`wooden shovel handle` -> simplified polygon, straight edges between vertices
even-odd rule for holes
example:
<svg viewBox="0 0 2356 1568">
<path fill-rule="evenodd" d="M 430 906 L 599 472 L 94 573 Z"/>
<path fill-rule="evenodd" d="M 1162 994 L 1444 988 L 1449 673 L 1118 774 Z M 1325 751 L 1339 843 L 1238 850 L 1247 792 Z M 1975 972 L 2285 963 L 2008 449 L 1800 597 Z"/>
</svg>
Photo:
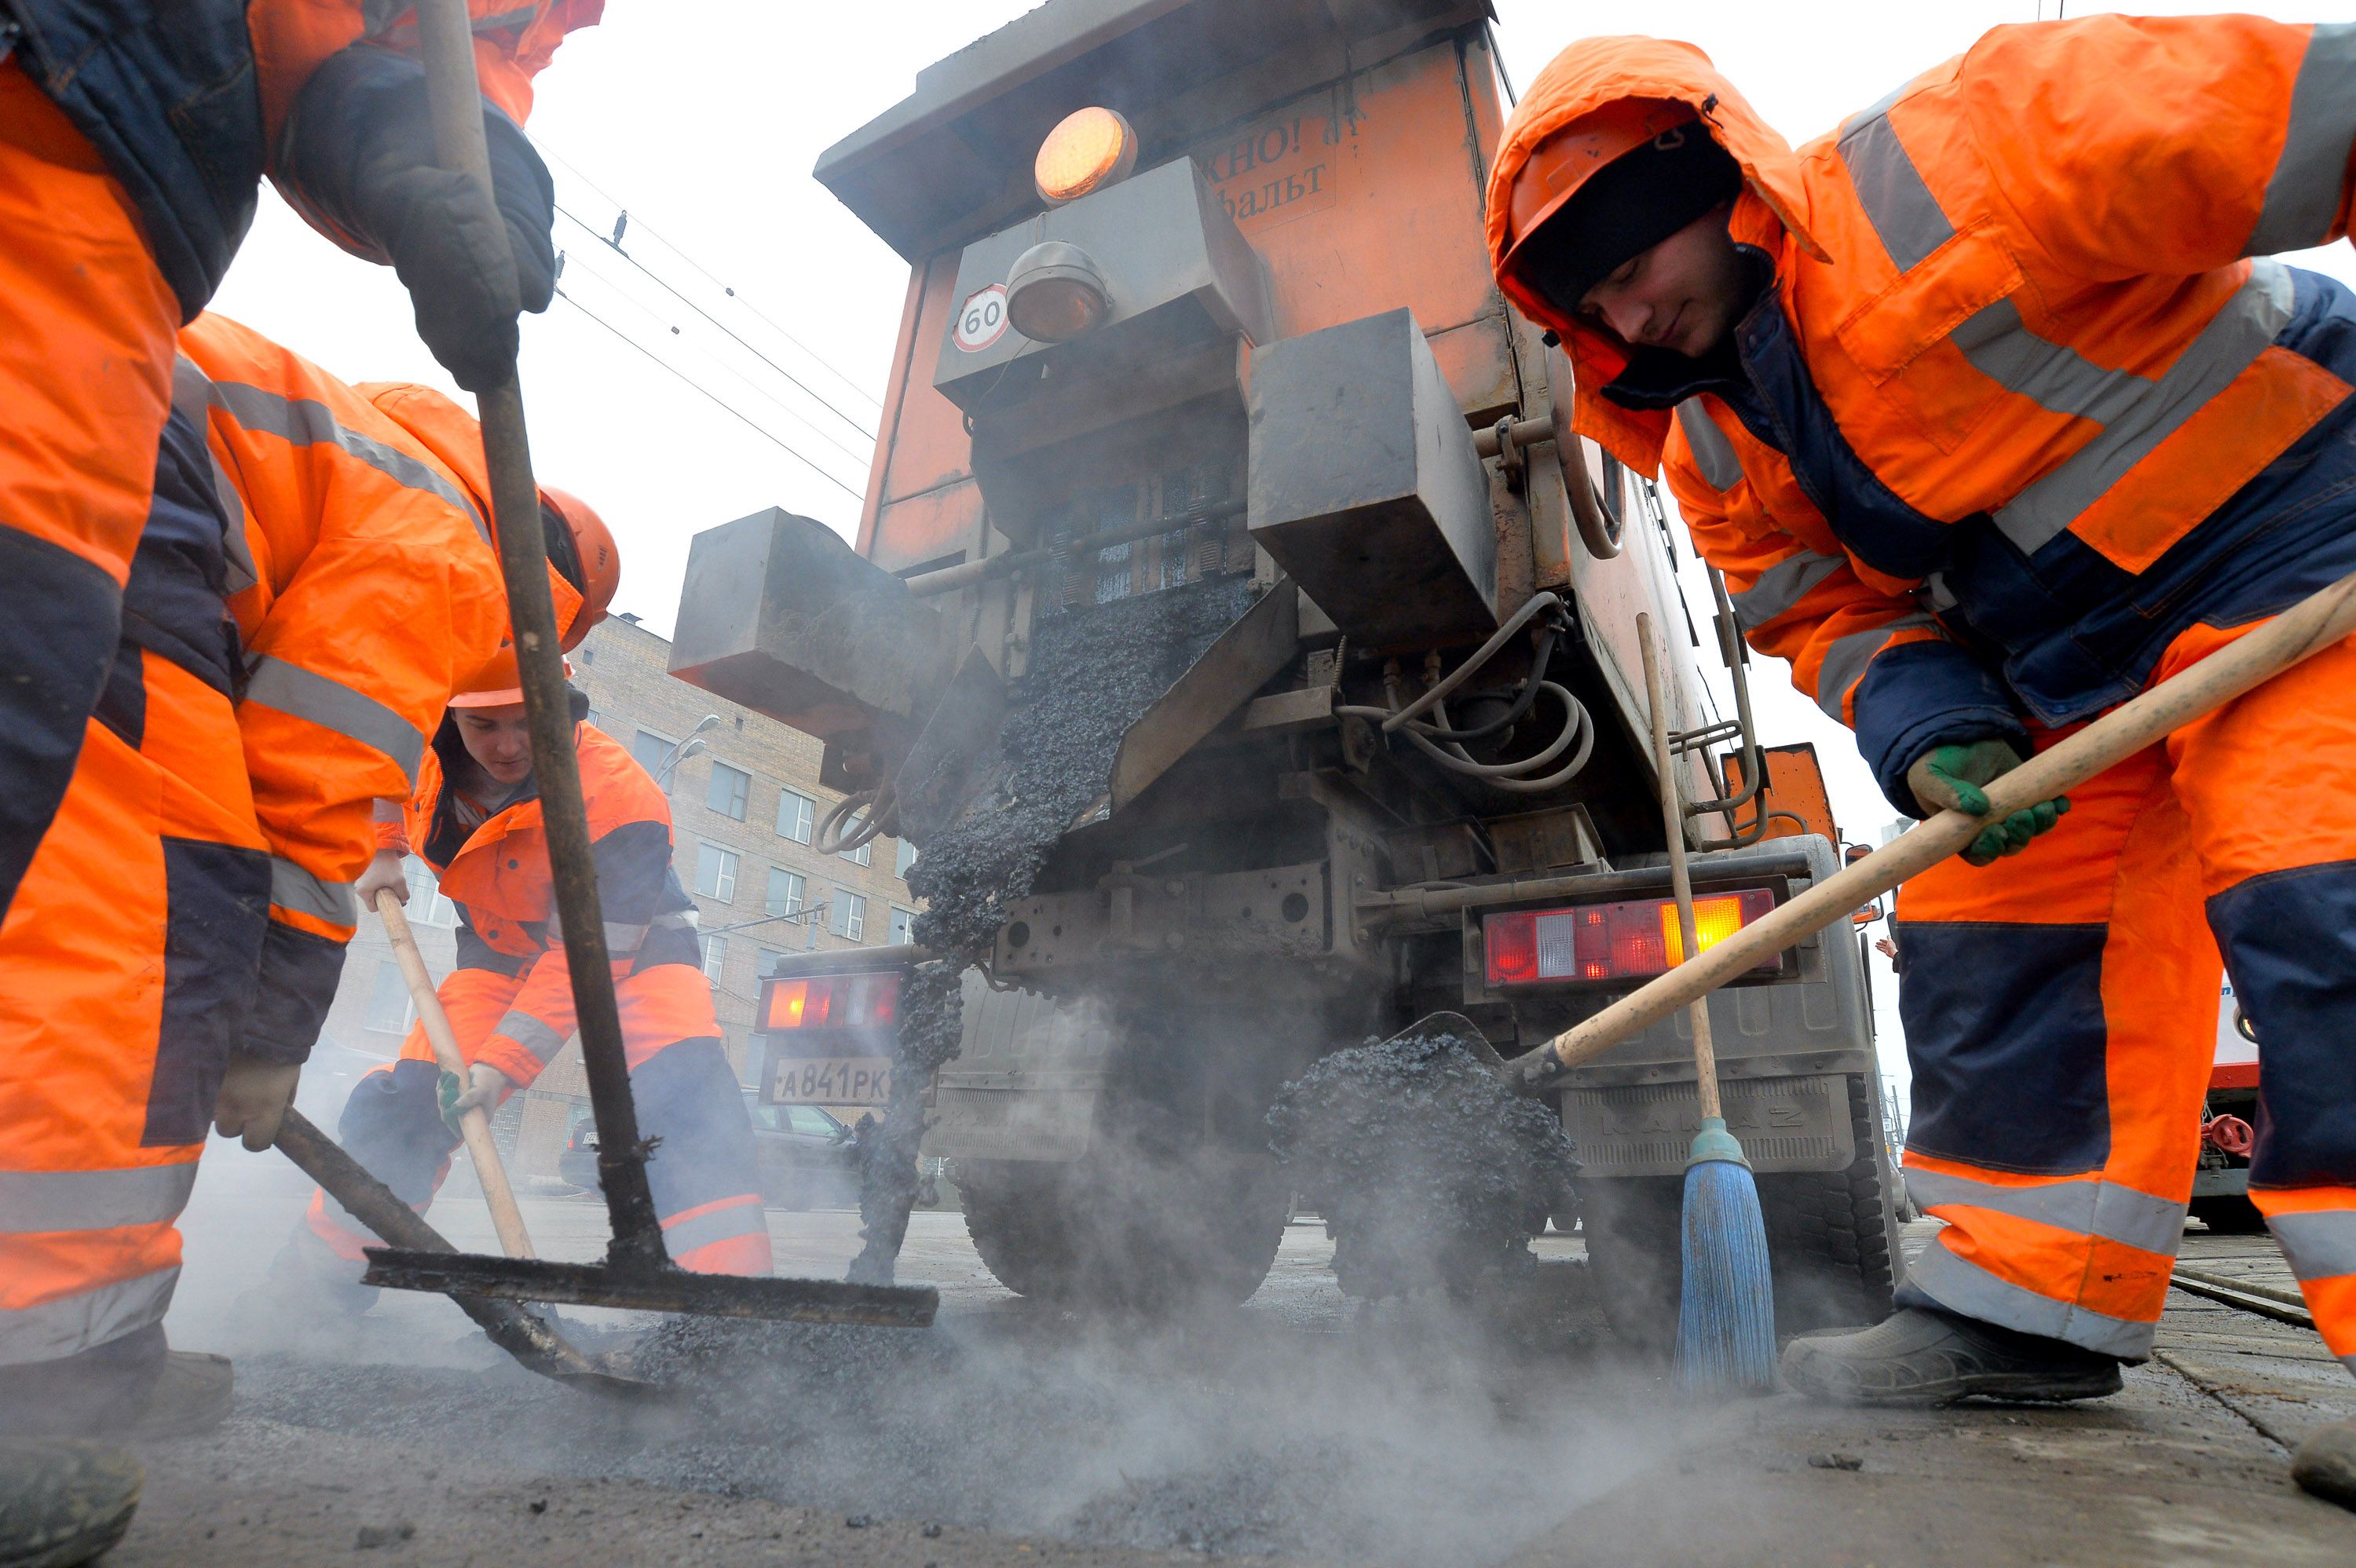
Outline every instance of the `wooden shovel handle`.
<svg viewBox="0 0 2356 1568">
<path fill-rule="evenodd" d="M 455 1075 L 463 1091 L 468 1081 L 468 1069 L 418 949 L 402 905 L 390 890 L 379 890 L 375 906 L 441 1071 Z M 474 1106 L 460 1117 L 459 1127 L 487 1204 L 503 1251 L 509 1257 L 532 1257 L 532 1246 L 483 1110 Z"/>
<path fill-rule="evenodd" d="M 1990 823 L 2063 793 L 2356 632 L 2356 573 L 2315 593 L 2218 652 L 2148 689 L 1984 787 L 1991 809 L 1985 817 L 1944 811 L 1563 1033 L 1518 1061 L 1526 1081 L 1541 1082 L 1554 1072 L 1589 1061 L 1961 850 Z"/>
</svg>

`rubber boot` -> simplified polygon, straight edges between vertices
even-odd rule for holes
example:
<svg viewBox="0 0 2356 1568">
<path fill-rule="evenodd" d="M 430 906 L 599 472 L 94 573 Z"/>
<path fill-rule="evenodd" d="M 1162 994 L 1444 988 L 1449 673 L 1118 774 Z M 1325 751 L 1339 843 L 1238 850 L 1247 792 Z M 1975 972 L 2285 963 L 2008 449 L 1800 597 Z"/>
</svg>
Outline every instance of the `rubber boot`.
<svg viewBox="0 0 2356 1568">
<path fill-rule="evenodd" d="M 105 1445 L 65 1438 L 0 1438 L 0 1568 L 69 1568 L 94 1561 L 114 1546 L 127 1531 L 139 1499 L 145 1473 L 131 1453 Z"/>
<path fill-rule="evenodd" d="M 1928 1308 L 1903 1307 L 1878 1326 L 1859 1330 L 1795 1339 L 1787 1345 L 1780 1360 L 1783 1378 L 1793 1389 L 1818 1401 L 1853 1404 L 1930 1407 L 1974 1396 L 2022 1401 L 2071 1401 L 2118 1392 L 2122 1381 L 2117 1359 L 2059 1341 Z"/>
<path fill-rule="evenodd" d="M 2298 1486 L 2312 1495 L 2351 1509 L 2356 1509 L 2356 1419 L 2340 1421 L 2311 1433 L 2299 1445 L 2293 1458 L 2292 1476 Z"/>
<path fill-rule="evenodd" d="M 189 1435 L 210 1430 L 227 1417 L 233 1402 L 233 1373 L 230 1360 L 219 1355 L 169 1350 L 161 1326 L 151 1326 L 65 1359 L 0 1367 L 0 1435 L 43 1437 L 127 1437 L 152 1439 Z"/>
</svg>

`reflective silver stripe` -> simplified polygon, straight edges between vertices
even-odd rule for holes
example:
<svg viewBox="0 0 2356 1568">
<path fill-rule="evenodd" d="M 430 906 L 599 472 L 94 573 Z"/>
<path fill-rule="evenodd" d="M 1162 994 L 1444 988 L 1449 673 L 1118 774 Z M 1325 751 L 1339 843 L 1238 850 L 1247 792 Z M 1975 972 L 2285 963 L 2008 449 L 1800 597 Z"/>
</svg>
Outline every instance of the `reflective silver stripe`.
<svg viewBox="0 0 2356 1568">
<path fill-rule="evenodd" d="M 2267 185 L 2261 214 L 2244 254 L 2265 255 L 2320 245 L 2341 200 L 2356 132 L 2356 23 L 2315 25 L 2294 84 L 2285 144 Z"/>
<path fill-rule="evenodd" d="M 95 1170 L 49 1171 L 0 1170 L 0 1231 L 19 1233 L 97 1230 L 169 1222 L 182 1211 L 192 1189 L 198 1164 L 192 1158 L 168 1165 Z"/>
<path fill-rule="evenodd" d="M 1805 549 L 1765 570 L 1751 588 L 1730 595 L 1739 624 L 1746 630 L 1755 629 L 1791 611 L 1806 594 L 1847 564 L 1846 557 L 1828 556 Z"/>
<path fill-rule="evenodd" d="M 1957 232 L 1926 184 L 1889 121 L 1885 106 L 1852 121 L 1838 137 L 1837 149 L 1862 207 L 1897 269 L 1907 272 L 1952 238 Z"/>
<path fill-rule="evenodd" d="M 2157 384 L 2150 379 L 2128 371 L 2099 368 L 2071 348 L 2040 336 L 2027 327 L 2011 298 L 1992 302 L 1958 325 L 1950 336 L 1973 367 L 2012 392 L 2029 398 L 2050 411 L 2106 424 L 2128 413 Z"/>
<path fill-rule="evenodd" d="M 2104 430 L 2051 473 L 2030 485 L 1993 515 L 1997 526 L 2023 553 L 2032 553 L 2057 536 L 2187 421 L 2232 383 L 2273 341 L 2291 315 L 2293 284 L 2287 269 L 2269 259 L 2253 262 L 2251 277 L 2158 380 L 2133 379 L 2141 384 L 2131 404 L 2115 411 Z"/>
<path fill-rule="evenodd" d="M 1676 419 L 1706 481 L 1723 494 L 1744 477 L 1739 456 L 1724 433 L 1705 411 L 1697 399 L 1688 399 L 1676 407 Z"/>
<path fill-rule="evenodd" d="M 1905 1174 L 1908 1192 L 1925 1211 L 1948 1204 L 1980 1208 L 2171 1256 L 2178 1253 L 2188 1207 L 2092 1177 L 2022 1187 L 1996 1185 L 1946 1173 L 1910 1167 Z"/>
<path fill-rule="evenodd" d="M 668 929 L 681 929 L 692 931 L 700 929 L 700 909 L 681 912 L 672 912 L 657 914 L 651 922 L 651 927 Z"/>
<path fill-rule="evenodd" d="M 471 499 L 425 464 L 375 439 L 338 424 L 327 406 L 314 400 L 294 400 L 242 382 L 213 381 L 212 399 L 247 429 L 276 434 L 296 444 L 334 444 L 406 487 L 429 492 L 467 514 L 480 538 L 487 542 L 491 535 Z"/>
<path fill-rule="evenodd" d="M 244 699 L 313 723 L 374 749 L 397 764 L 413 789 L 425 746 L 425 736 L 392 709 L 342 683 L 266 654 L 251 657 Z"/>
<path fill-rule="evenodd" d="M 1819 708 L 1836 720 L 1844 723 L 1843 700 L 1850 687 L 1862 677 L 1871 661 L 1893 634 L 1903 630 L 1936 625 L 1929 614 L 1904 614 L 1884 624 L 1844 635 L 1834 642 L 1820 665 L 1816 691 Z"/>
<path fill-rule="evenodd" d="M 1920 1293 L 1938 1305 L 1963 1315 L 2027 1333 L 2062 1339 L 2092 1350 L 2136 1362 L 2149 1358 L 2157 1325 L 2134 1322 L 2046 1296 L 1999 1278 L 1957 1256 L 1935 1238 L 1908 1267 L 1903 1290 Z M 1908 1172 L 1910 1193 L 1915 1172 Z"/>
<path fill-rule="evenodd" d="M 2356 1211 L 2329 1211 L 2278 1214 L 2268 1217 L 2268 1223 L 2295 1274 L 2303 1282 L 2356 1275 Z"/>
<path fill-rule="evenodd" d="M 674 1259 L 701 1247 L 756 1233 L 766 1233 L 766 1222 L 763 1206 L 756 1200 L 695 1215 L 675 1222 L 666 1221 L 662 1226 L 665 1244 Z"/>
<path fill-rule="evenodd" d="M 353 883 L 326 881 L 294 862 L 274 856 L 271 858 L 271 901 L 273 905 L 305 913 L 339 925 L 357 925 L 359 911 Z"/>
<path fill-rule="evenodd" d="M 1918 601 L 1927 609 L 1934 613 L 1954 608 L 1958 603 L 1957 598 L 1946 583 L 1943 573 L 1934 571 L 1924 578 L 1916 593 Z"/>
<path fill-rule="evenodd" d="M 562 1047 L 566 1039 L 536 1017 L 520 1010 L 511 1010 L 499 1020 L 493 1032 L 513 1040 L 543 1063 L 550 1061 Z"/>
<path fill-rule="evenodd" d="M 228 567 L 224 591 L 233 595 L 259 581 L 247 537 L 243 501 L 225 466 L 211 450 L 206 413 L 211 402 L 212 383 L 194 362 L 183 353 L 176 357 L 172 400 L 173 410 L 194 421 L 206 445 L 216 500 L 224 519 L 224 546 Z"/>
<path fill-rule="evenodd" d="M 0 1366 L 56 1360 L 113 1340 L 161 1321 L 168 1307 L 179 1276 L 178 1264 L 159 1271 L 24 1307 L 0 1310 Z"/>
<path fill-rule="evenodd" d="M 634 954 L 642 946 L 649 930 L 647 924 L 631 924 L 605 922 L 604 927 L 605 944 L 609 955 L 620 956 Z"/>
</svg>

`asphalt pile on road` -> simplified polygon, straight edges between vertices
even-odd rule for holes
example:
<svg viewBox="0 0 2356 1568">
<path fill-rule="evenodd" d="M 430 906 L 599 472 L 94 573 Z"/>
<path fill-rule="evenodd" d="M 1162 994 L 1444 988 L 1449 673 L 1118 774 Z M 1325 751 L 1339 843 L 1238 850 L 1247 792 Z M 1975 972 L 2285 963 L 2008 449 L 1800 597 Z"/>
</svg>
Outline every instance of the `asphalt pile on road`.
<svg viewBox="0 0 2356 1568">
<path fill-rule="evenodd" d="M 945 956 L 919 966 L 900 997 L 893 1086 L 884 1120 L 862 1147 L 862 1214 L 865 1244 L 849 1272 L 853 1282 L 890 1284 L 917 1184 L 917 1153 L 924 1128 L 924 1099 L 937 1069 L 957 1054 L 960 1041 L 959 976 L 987 956 L 1008 906 L 1028 895 L 1049 853 L 1076 816 L 1105 795 L 1121 735 L 1253 603 L 1250 581 L 1230 576 L 1034 618 L 1026 673 L 1012 693 L 995 758 L 960 814 L 922 847 L 907 878 L 911 892 L 926 904 L 913 928 L 916 943 Z"/>
<path fill-rule="evenodd" d="M 1368 1300 L 1437 1289 L 1464 1296 L 1530 1267 L 1527 1238 L 1551 1215 L 1574 1212 L 1576 1157 L 1558 1119 L 1543 1103 L 1515 1093 L 1461 1040 L 1436 1033 L 1376 1041 L 1332 1054 L 1285 1088 L 1269 1114 L 1271 1141 L 1305 1207 L 1323 1216 L 1335 1233 L 1333 1270 L 1344 1293 Z"/>
</svg>

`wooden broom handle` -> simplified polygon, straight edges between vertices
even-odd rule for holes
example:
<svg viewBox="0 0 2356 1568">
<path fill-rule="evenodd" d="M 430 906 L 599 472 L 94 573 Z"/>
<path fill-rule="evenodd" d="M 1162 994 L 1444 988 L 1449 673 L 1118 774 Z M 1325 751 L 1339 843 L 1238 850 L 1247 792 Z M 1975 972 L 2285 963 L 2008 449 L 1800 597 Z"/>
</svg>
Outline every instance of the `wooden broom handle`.
<svg viewBox="0 0 2356 1568">
<path fill-rule="evenodd" d="M 1669 737 L 1666 701 L 1649 614 L 1640 613 L 1635 618 L 1649 709 L 1652 746 L 1664 818 L 1672 885 L 1681 936 L 1680 965 L 1698 952 L 1682 803 Z M 1701 1114 L 1706 1120 L 1723 1116 L 1706 994 L 1696 997 L 1687 1007 L 1692 1033 Z"/>
<path fill-rule="evenodd" d="M 1990 809 L 1985 817 L 1945 810 L 1805 891 L 1519 1059 L 1526 1080 L 1539 1083 L 1554 1072 L 1590 1060 L 1965 848 L 1988 824 L 2061 795 L 2356 632 L 2356 573 L 2311 595 L 2230 645 L 2112 710 L 1984 787 Z"/>
<path fill-rule="evenodd" d="M 377 891 L 376 908 L 440 1069 L 457 1077 L 462 1093 L 468 1085 L 468 1069 L 429 976 L 400 901 L 389 889 Z M 534 1255 L 530 1241 L 498 1153 L 484 1110 L 472 1106 L 460 1117 L 459 1127 L 485 1197 L 504 1253 L 521 1259 Z"/>
</svg>

